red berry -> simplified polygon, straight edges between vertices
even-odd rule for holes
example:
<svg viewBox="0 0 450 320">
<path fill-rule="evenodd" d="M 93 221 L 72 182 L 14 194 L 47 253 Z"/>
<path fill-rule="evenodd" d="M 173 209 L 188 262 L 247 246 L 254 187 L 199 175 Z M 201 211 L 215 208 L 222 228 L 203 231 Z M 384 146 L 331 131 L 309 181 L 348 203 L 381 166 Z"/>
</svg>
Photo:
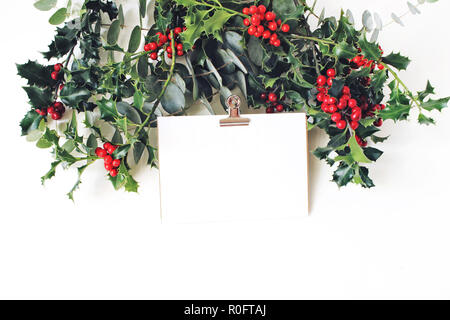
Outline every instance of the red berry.
<svg viewBox="0 0 450 320">
<path fill-rule="evenodd" d="M 173 47 L 169 46 L 166 48 L 166 52 L 170 54 L 172 54 L 173 50 L 172 52 L 172 48 Z"/>
<path fill-rule="evenodd" d="M 247 18 L 243 20 L 243 24 L 246 26 L 250 26 L 250 24 L 251 24 L 249 19 Z"/>
<path fill-rule="evenodd" d="M 328 104 L 336 104 L 337 101 L 336 98 L 332 97 L 327 97 L 325 102 Z"/>
<path fill-rule="evenodd" d="M 161 35 L 159 38 L 160 42 L 163 44 L 164 44 L 168 41 L 168 37 L 165 35 Z"/>
<path fill-rule="evenodd" d="M 281 26 L 282 22 L 282 20 L 280 19 L 277 20 L 277 25 L 280 26 Z"/>
<path fill-rule="evenodd" d="M 368 143 L 367 141 L 363 140 L 361 144 L 361 147 L 367 147 Z"/>
<path fill-rule="evenodd" d="M 265 93 L 262 93 L 260 96 L 260 97 L 262 100 L 266 100 L 267 96 Z"/>
<path fill-rule="evenodd" d="M 332 104 L 333 105 L 329 105 L 328 109 L 329 113 L 335 113 L 338 109 L 336 105 Z"/>
<path fill-rule="evenodd" d="M 150 54 L 150 58 L 153 60 L 157 60 L 158 58 L 158 56 L 156 52 L 154 52 Z"/>
<path fill-rule="evenodd" d="M 263 35 L 259 32 L 257 32 L 253 35 L 258 38 L 262 36 Z"/>
<path fill-rule="evenodd" d="M 344 86 L 342 90 L 342 94 L 345 95 L 350 95 L 350 88 L 348 86 Z"/>
<path fill-rule="evenodd" d="M 113 169 L 109 170 L 109 173 L 111 177 L 115 177 L 119 174 L 118 173 L 117 169 Z"/>
<path fill-rule="evenodd" d="M 51 118 L 54 120 L 58 120 L 62 118 L 60 117 L 62 117 L 60 113 L 56 112 L 55 112 L 51 114 Z"/>
<path fill-rule="evenodd" d="M 114 152 L 117 148 L 116 146 L 112 145 L 110 147 L 109 145 L 107 149 L 106 147 L 106 149 L 109 154 L 113 154 Z"/>
<path fill-rule="evenodd" d="M 63 67 L 63 65 L 59 63 L 57 64 L 55 64 L 54 67 L 54 71 L 59 72 Z"/>
<path fill-rule="evenodd" d="M 321 105 L 321 107 L 322 111 L 328 113 L 329 111 L 328 105 L 324 103 Z"/>
<path fill-rule="evenodd" d="M 176 47 L 178 51 L 182 51 L 183 49 L 183 44 L 180 43 L 179 45 L 178 43 Z"/>
<path fill-rule="evenodd" d="M 317 78 L 317 82 L 318 86 L 324 86 L 327 80 L 325 76 L 321 75 Z"/>
<path fill-rule="evenodd" d="M 111 171 L 113 168 L 112 164 L 110 163 L 106 163 L 105 161 L 104 166 L 107 171 Z"/>
<path fill-rule="evenodd" d="M 172 59 L 173 55 L 171 54 L 167 54 L 167 57 L 170 59 Z"/>
<path fill-rule="evenodd" d="M 98 157 L 103 158 L 107 155 L 107 151 L 104 149 L 99 147 L 97 148 L 96 148 L 95 152 Z"/>
<path fill-rule="evenodd" d="M 259 26 L 261 22 L 261 20 L 259 16 L 260 15 L 253 15 L 251 18 L 251 24 L 255 26 Z"/>
<path fill-rule="evenodd" d="M 250 13 L 250 12 L 249 8 L 245 7 L 247 8 L 243 8 L 242 12 L 244 13 L 242 14 L 249 15 Z"/>
<path fill-rule="evenodd" d="M 267 10 L 265 6 L 263 5 L 259 5 L 258 8 L 258 10 L 260 14 L 264 14 L 266 11 Z"/>
<path fill-rule="evenodd" d="M 273 41 L 273 45 L 276 47 L 279 47 L 281 45 L 281 41 L 279 39 L 275 39 L 277 40 Z"/>
<path fill-rule="evenodd" d="M 268 28 L 272 31 L 276 31 L 277 29 L 277 24 L 275 22 L 271 22 L 268 24 Z"/>
<path fill-rule="evenodd" d="M 249 30 L 247 31 L 249 35 L 253 35 L 257 32 L 257 28 L 255 26 L 251 26 L 247 29 Z"/>
<path fill-rule="evenodd" d="M 278 101 L 278 98 L 276 94 L 274 93 L 270 93 L 268 96 L 269 101 L 274 102 Z"/>
<path fill-rule="evenodd" d="M 383 120 L 384 119 L 380 118 L 374 122 L 374 126 L 379 127 L 381 127 L 383 124 Z"/>
<path fill-rule="evenodd" d="M 356 121 L 360 121 L 362 117 L 361 113 L 359 112 L 355 112 L 351 114 L 351 120 Z"/>
<path fill-rule="evenodd" d="M 51 77 L 53 80 L 57 80 L 59 75 L 59 73 L 55 71 L 51 73 Z"/>
<path fill-rule="evenodd" d="M 269 11 L 269 13 L 268 11 L 265 15 L 265 19 L 269 21 L 275 20 L 276 16 L 274 13 Z"/>
<path fill-rule="evenodd" d="M 284 24 L 281 26 L 281 30 L 286 33 L 290 31 L 290 26 L 288 24 Z"/>
<path fill-rule="evenodd" d="M 264 26 L 260 25 L 257 27 L 257 32 L 263 34 L 264 30 L 265 32 Z"/>
<path fill-rule="evenodd" d="M 350 127 L 354 130 L 356 130 L 359 126 L 359 122 L 355 121 L 351 121 L 350 123 Z"/>
<path fill-rule="evenodd" d="M 177 35 L 181 33 L 182 33 L 182 28 L 180 27 L 176 27 L 174 30 L 174 34 Z"/>
<path fill-rule="evenodd" d="M 316 99 L 320 102 L 324 102 L 325 99 L 325 95 L 322 93 L 318 93 L 316 98 L 318 98 Z"/>
<path fill-rule="evenodd" d="M 357 101 L 355 99 L 352 99 L 348 100 L 348 106 L 351 108 L 353 108 L 357 106 Z"/>
<path fill-rule="evenodd" d="M 59 88 L 61 91 L 64 87 L 64 84 L 62 84 L 64 83 L 60 84 Z"/>
<path fill-rule="evenodd" d="M 333 83 L 333 78 L 328 78 L 327 81 L 327 85 L 330 87 L 332 87 Z"/>
<path fill-rule="evenodd" d="M 181 50 L 178 50 L 177 53 L 178 56 L 183 56 L 184 54 L 185 53 Z"/>
<path fill-rule="evenodd" d="M 346 101 L 344 100 L 340 100 L 338 104 L 337 105 L 338 109 L 342 109 L 341 110 L 345 108 L 347 105 Z"/>
<path fill-rule="evenodd" d="M 345 129 L 347 125 L 346 121 L 342 120 L 338 121 L 336 124 L 337 128 L 341 130 Z"/>
<path fill-rule="evenodd" d="M 157 49 L 158 47 L 156 42 L 151 42 L 153 43 L 149 43 L 149 47 L 151 51 L 152 49 L 152 51 Z"/>
<path fill-rule="evenodd" d="M 118 168 L 120 166 L 121 162 L 121 160 L 119 159 L 114 159 L 112 163 L 113 167 Z"/>
<path fill-rule="evenodd" d="M 55 108 L 52 106 L 48 107 L 47 110 L 48 114 L 53 115 L 51 114 L 55 113 Z"/>
<path fill-rule="evenodd" d="M 106 155 L 104 158 L 104 163 L 107 164 L 112 164 L 113 160 L 113 159 L 110 155 Z"/>
<path fill-rule="evenodd" d="M 256 14 L 258 12 L 258 8 L 254 5 L 250 6 L 249 10 L 250 14 Z"/>
<path fill-rule="evenodd" d="M 278 39 L 278 35 L 275 33 L 273 33 L 271 37 L 271 41 L 272 40 L 274 41 Z"/>
<path fill-rule="evenodd" d="M 341 120 L 342 117 L 340 113 L 333 113 L 331 116 L 331 120 L 336 123 Z"/>
<path fill-rule="evenodd" d="M 262 34 L 263 38 L 265 39 L 269 39 L 271 36 L 271 32 L 269 30 L 265 30 Z"/>
<path fill-rule="evenodd" d="M 266 113 L 271 114 L 269 113 L 274 113 L 274 108 L 273 107 L 270 107 L 266 108 Z"/>
<path fill-rule="evenodd" d="M 113 145 L 109 142 L 105 142 L 103 145 L 103 148 L 106 150 Z"/>
<path fill-rule="evenodd" d="M 277 105 L 276 108 L 277 111 L 280 112 L 284 111 L 284 106 L 280 104 L 281 105 Z"/>
<path fill-rule="evenodd" d="M 379 70 L 383 70 L 385 68 L 383 64 L 378 64 L 378 68 Z"/>
<path fill-rule="evenodd" d="M 327 76 L 332 78 L 336 76 L 336 72 L 335 69 L 328 69 L 327 72 Z"/>
<path fill-rule="evenodd" d="M 381 109 L 382 110 L 383 110 L 387 107 L 383 104 L 380 105 Z"/>
<path fill-rule="evenodd" d="M 144 51 L 148 51 L 146 52 L 151 51 L 150 44 L 146 44 L 144 47 Z"/>
</svg>

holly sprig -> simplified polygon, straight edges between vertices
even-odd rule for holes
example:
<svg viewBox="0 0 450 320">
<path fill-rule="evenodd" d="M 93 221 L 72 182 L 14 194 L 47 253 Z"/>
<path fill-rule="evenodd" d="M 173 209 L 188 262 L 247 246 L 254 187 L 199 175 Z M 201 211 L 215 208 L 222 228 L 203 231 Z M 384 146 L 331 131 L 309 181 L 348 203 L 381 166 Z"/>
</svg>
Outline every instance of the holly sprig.
<svg viewBox="0 0 450 320">
<path fill-rule="evenodd" d="M 378 160 L 384 153 L 373 146 L 388 139 L 379 132 L 384 120 L 400 121 L 409 119 L 412 107 L 419 110 L 418 122 L 428 125 L 436 123 L 430 113 L 445 108 L 450 98 L 434 99 L 434 89 L 429 81 L 423 91 L 412 93 L 399 76 L 399 71 L 407 69 L 410 60 L 399 53 L 384 54 L 380 45 L 367 39 L 365 27 L 358 30 L 347 16 L 327 17 L 314 13 L 316 2 L 310 5 L 304 0 L 223 1 L 187 0 L 159 0 L 155 2 L 155 24 L 149 28 L 143 27 L 148 1 L 140 0 L 138 12 L 140 23 L 134 26 L 126 24 L 123 7 L 110 0 L 85 0 L 78 15 L 69 19 L 69 13 L 73 14 L 71 1 L 66 7 L 57 9 L 50 22 L 58 25 L 54 39 L 43 56 L 48 62 L 29 61 L 17 66 L 18 74 L 27 80 L 26 90 L 31 107 L 20 124 L 22 133 L 40 148 L 51 149 L 55 159 L 41 181 L 51 180 L 59 168 L 77 167 L 78 178 L 68 195 L 71 200 L 81 183 L 81 177 L 93 163 L 103 159 L 108 177 L 114 188 L 137 193 L 139 185 L 133 177 L 132 168 L 146 156 L 148 165 L 157 167 L 156 148 L 150 143 L 157 117 L 185 115 L 194 101 L 200 101 L 212 114 L 211 100 L 218 95 L 226 111 L 225 101 L 237 87 L 253 109 L 264 108 L 269 112 L 303 111 L 308 114 L 308 129 L 321 128 L 331 138 L 328 144 L 312 152 L 335 168 L 332 180 L 342 187 L 352 182 L 368 188 L 374 187 L 367 165 Z M 52 120 L 47 114 L 56 102 L 69 110 L 61 120 Z M 57 5 L 57 1 L 39 0 L 34 5 L 41 10 L 50 10 Z M 120 47 L 118 40 L 124 28 L 132 30 L 127 46 Z"/>
</svg>

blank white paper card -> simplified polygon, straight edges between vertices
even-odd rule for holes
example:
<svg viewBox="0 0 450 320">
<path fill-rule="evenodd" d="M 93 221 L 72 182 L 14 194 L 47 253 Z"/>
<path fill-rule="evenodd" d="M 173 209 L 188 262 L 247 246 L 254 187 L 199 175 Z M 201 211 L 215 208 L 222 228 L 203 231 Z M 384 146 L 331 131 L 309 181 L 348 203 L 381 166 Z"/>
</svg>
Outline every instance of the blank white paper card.
<svg viewBox="0 0 450 320">
<path fill-rule="evenodd" d="M 206 116 L 158 117 L 161 209 L 162 223 L 190 223 L 299 217 L 308 215 L 308 163 L 306 116 L 301 113 L 281 113 L 274 114 L 242 115 L 251 120 L 249 126 L 221 127 L 219 121 L 227 116 Z"/>
</svg>

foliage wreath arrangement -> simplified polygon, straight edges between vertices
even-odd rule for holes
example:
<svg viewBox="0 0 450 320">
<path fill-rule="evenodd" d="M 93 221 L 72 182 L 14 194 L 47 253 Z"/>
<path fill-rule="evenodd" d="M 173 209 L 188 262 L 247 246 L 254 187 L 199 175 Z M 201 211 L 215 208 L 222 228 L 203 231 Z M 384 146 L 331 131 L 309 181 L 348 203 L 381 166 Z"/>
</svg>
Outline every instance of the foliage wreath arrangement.
<svg viewBox="0 0 450 320">
<path fill-rule="evenodd" d="M 19 125 L 29 141 L 37 141 L 38 148 L 51 148 L 55 159 L 50 169 L 42 178 L 42 183 L 54 176 L 58 166 L 78 168 L 79 178 L 68 195 L 73 201 L 73 193 L 79 186 L 85 169 L 97 160 L 103 160 L 108 177 L 116 189 L 137 192 L 138 184 L 130 172 L 130 167 L 148 153 L 148 165 L 156 167 L 155 149 L 150 142 L 150 128 L 155 128 L 157 116 L 183 115 L 195 101 L 199 100 L 212 112 L 210 101 L 217 94 L 226 110 L 225 100 L 237 86 L 252 108 L 265 108 L 266 113 L 300 111 L 307 112 L 309 129 L 317 127 L 325 131 L 331 139 L 328 144 L 315 150 L 314 155 L 336 168 L 332 179 L 340 186 L 355 183 L 367 188 L 375 186 L 364 164 L 376 161 L 384 153 L 370 145 L 385 141 L 387 137 L 379 137 L 380 128 L 385 120 L 408 120 L 412 108 L 419 108 L 419 123 L 430 125 L 435 121 L 426 113 L 446 107 L 450 98 L 431 99 L 434 89 L 428 81 L 425 90 L 413 94 L 398 76 L 397 71 L 406 69 L 411 60 L 398 53 L 385 54 L 377 42 L 367 40 L 367 27 L 356 30 L 349 15 L 341 14 L 339 18 L 318 16 L 305 0 L 220 1 L 214 0 L 156 0 L 153 5 L 155 22 L 150 29 L 142 28 L 142 22 L 148 10 L 147 1 L 139 0 L 140 24 L 133 28 L 127 49 L 118 45 L 119 34 L 125 26 L 123 8 L 110 0 L 85 0 L 77 18 L 67 19 L 71 4 L 58 10 L 50 19 L 50 23 L 63 26 L 57 28 L 56 35 L 43 58 L 57 62 L 45 65 L 32 61 L 18 65 L 18 74 L 29 82 L 25 88 L 31 107 Z M 56 0 L 40 0 L 34 4 L 38 9 L 49 10 L 56 5 Z M 80 136 L 76 119 L 81 119 L 90 132 L 87 136 Z M 67 108 L 65 128 L 55 129 L 55 125 L 65 114 Z M 315 31 L 307 21 L 313 16 L 320 20 Z M 114 128 L 113 134 L 106 135 L 101 124 Z"/>
</svg>

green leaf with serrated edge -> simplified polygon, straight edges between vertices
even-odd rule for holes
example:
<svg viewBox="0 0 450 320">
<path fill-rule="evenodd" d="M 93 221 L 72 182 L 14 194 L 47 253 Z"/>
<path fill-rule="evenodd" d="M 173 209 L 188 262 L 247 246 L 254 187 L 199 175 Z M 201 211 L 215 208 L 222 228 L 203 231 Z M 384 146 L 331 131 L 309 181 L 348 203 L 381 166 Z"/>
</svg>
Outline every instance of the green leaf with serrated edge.
<svg viewBox="0 0 450 320">
<path fill-rule="evenodd" d="M 368 147 L 363 149 L 364 151 L 364 153 L 367 157 L 369 159 L 372 161 L 376 161 L 382 156 L 384 152 L 375 148 L 371 147 Z"/>
<path fill-rule="evenodd" d="M 333 49 L 333 54 L 335 55 L 340 59 L 351 59 L 355 57 L 358 53 L 357 49 L 352 45 L 349 44 L 345 42 L 339 42 Z"/>
<path fill-rule="evenodd" d="M 360 126 L 356 129 L 356 133 L 360 138 L 364 139 L 371 136 L 375 133 L 380 131 L 380 129 L 374 126 L 370 126 L 366 127 L 362 126 Z"/>
<path fill-rule="evenodd" d="M 40 0 L 36 2 L 35 1 L 34 6 L 35 8 L 41 11 L 48 11 L 52 9 L 56 6 L 57 2 L 57 0 Z"/>
<path fill-rule="evenodd" d="M 397 53 L 392 53 L 387 56 L 384 56 L 382 59 L 383 62 L 392 66 L 399 70 L 406 70 L 411 61 L 408 57 L 402 56 L 401 54 Z"/>
<path fill-rule="evenodd" d="M 38 114 L 33 110 L 30 110 L 21 121 L 20 123 L 21 131 L 23 136 L 28 134 L 30 132 L 39 128 L 40 123 L 43 118 L 43 117 Z"/>
<path fill-rule="evenodd" d="M 444 108 L 448 107 L 448 102 L 450 101 L 450 97 L 446 97 L 448 98 L 444 98 L 436 100 L 430 99 L 427 101 L 421 104 L 421 107 L 426 110 L 429 111 L 437 110 L 441 112 Z"/>
<path fill-rule="evenodd" d="M 118 111 L 117 111 L 115 102 L 112 100 L 108 100 L 104 98 L 103 98 L 99 101 L 98 102 L 98 106 L 100 110 L 101 115 L 101 119 L 105 120 L 106 121 L 110 121 L 114 120 L 114 118 L 119 116 Z"/>
<path fill-rule="evenodd" d="M 380 70 L 374 72 L 374 76 L 372 77 L 371 86 L 375 92 L 376 91 L 381 90 L 384 86 L 388 77 L 386 71 L 382 70 Z"/>
<path fill-rule="evenodd" d="M 370 60 L 377 60 L 381 57 L 381 52 L 378 46 L 378 44 L 369 42 L 366 38 L 366 37 L 365 33 L 362 33 L 360 37 L 358 39 L 358 44 L 361 50 L 361 54 L 365 56 L 365 58 L 369 59 Z"/>
<path fill-rule="evenodd" d="M 390 136 L 384 137 L 380 137 L 373 135 L 372 134 L 371 138 L 374 143 L 382 143 L 388 139 L 389 139 Z"/>
<path fill-rule="evenodd" d="M 49 22 L 50 24 L 54 25 L 58 25 L 64 22 L 67 16 L 67 8 L 61 8 L 58 10 L 50 17 Z"/>
<path fill-rule="evenodd" d="M 121 146 L 114 151 L 113 156 L 116 159 L 121 159 L 125 157 L 128 153 L 129 149 L 130 151 L 131 146 L 132 145 L 129 144 Z"/>
<path fill-rule="evenodd" d="M 37 108 L 47 107 L 53 102 L 53 98 L 51 90 L 45 89 L 46 90 L 33 86 L 29 87 L 25 87 L 23 88 L 26 92 L 30 101 L 31 105 L 32 105 Z"/>
<path fill-rule="evenodd" d="M 365 188 L 370 188 L 375 187 L 375 185 L 371 179 L 369 177 L 369 170 L 365 167 L 359 167 L 359 168 L 357 171 L 358 176 L 360 180 L 360 184 Z"/>
<path fill-rule="evenodd" d="M 122 184 L 125 189 L 125 191 L 130 192 L 137 192 L 138 190 L 139 185 L 138 184 L 130 174 L 125 165 L 123 161 L 119 168 L 118 172 L 118 176 L 122 176 L 123 180 Z"/>
<path fill-rule="evenodd" d="M 340 187 L 344 186 L 351 182 L 355 174 L 355 171 L 352 166 L 350 166 L 344 162 L 341 162 L 336 170 L 333 174 L 333 181 Z"/>
<path fill-rule="evenodd" d="M 116 20 L 112 22 L 107 34 L 107 43 L 112 46 L 116 44 L 119 37 L 120 29 L 121 24 L 119 20 Z"/>
<path fill-rule="evenodd" d="M 418 122 L 423 125 L 434 125 L 436 124 L 434 119 L 430 117 L 428 117 L 420 113 L 418 117 Z"/>
<path fill-rule="evenodd" d="M 217 39 L 219 35 L 219 31 L 223 29 L 223 27 L 225 24 L 234 14 L 222 9 L 217 9 L 211 17 L 205 20 L 203 25 L 204 31 L 207 35 L 212 35 Z"/>
<path fill-rule="evenodd" d="M 86 103 L 91 96 L 91 92 L 88 89 L 84 88 L 80 87 L 82 88 L 77 87 L 74 83 L 71 82 L 66 84 L 60 93 L 60 98 L 63 103 L 73 108 L 77 108 L 79 106 L 80 102 L 83 102 L 84 100 Z"/>
<path fill-rule="evenodd" d="M 419 101 L 423 102 L 430 94 L 435 94 L 435 88 L 431 85 L 430 81 L 427 81 L 427 85 L 425 90 L 423 91 L 418 92 L 418 97 Z"/>
<path fill-rule="evenodd" d="M 128 47 L 128 51 L 129 53 L 133 53 L 136 52 L 140 45 L 141 41 L 141 30 L 140 26 L 135 26 L 131 34 Z"/>
<path fill-rule="evenodd" d="M 347 134 L 347 130 L 346 130 L 341 133 L 333 137 L 332 137 L 327 146 L 333 149 L 336 149 L 344 145 L 348 142 Z"/>
<path fill-rule="evenodd" d="M 56 161 L 51 163 L 51 167 L 49 171 L 43 176 L 41 178 L 41 182 L 43 186 L 45 183 L 45 181 L 49 180 L 53 177 L 55 176 L 57 166 L 63 161 L 58 160 Z"/>
<path fill-rule="evenodd" d="M 390 119 L 395 121 L 404 120 L 408 118 L 411 109 L 410 105 L 394 104 L 395 105 L 387 104 L 387 107 L 379 113 L 379 115 L 383 120 L 387 120 Z"/>
<path fill-rule="evenodd" d="M 76 190 L 79 189 L 80 184 L 82 183 L 81 178 L 82 175 L 85 170 L 89 165 L 90 164 L 87 164 L 77 169 L 78 173 L 78 177 L 76 182 L 72 188 L 67 194 L 68 198 L 73 201 L 74 201 L 73 195 Z"/>
<path fill-rule="evenodd" d="M 372 161 L 365 155 L 363 150 L 359 145 L 356 140 L 356 135 L 354 132 L 353 134 L 349 141 L 349 145 L 351 152 L 350 152 L 352 157 L 356 162 L 365 163 L 371 163 Z"/>
<path fill-rule="evenodd" d="M 322 160 L 326 159 L 333 150 L 333 148 L 329 147 L 318 147 L 320 148 L 316 148 L 313 152 L 313 155 L 319 159 Z"/>
<path fill-rule="evenodd" d="M 190 50 L 193 46 L 196 40 L 200 38 L 200 37 L 204 31 L 204 22 L 208 15 L 211 10 L 198 10 L 187 15 L 185 19 L 185 23 L 187 30 L 182 33 L 181 36 L 183 44 L 186 50 Z"/>
<path fill-rule="evenodd" d="M 361 119 L 359 122 L 361 126 L 368 127 L 373 125 L 373 123 L 378 119 L 374 117 L 369 117 L 367 118 Z"/>
<path fill-rule="evenodd" d="M 43 88 L 49 86 L 51 87 L 56 85 L 56 81 L 51 78 L 51 74 L 53 71 L 53 66 L 44 66 L 34 61 L 29 61 L 24 64 L 17 64 L 18 75 L 28 80 L 28 86 L 37 86 Z"/>
</svg>

